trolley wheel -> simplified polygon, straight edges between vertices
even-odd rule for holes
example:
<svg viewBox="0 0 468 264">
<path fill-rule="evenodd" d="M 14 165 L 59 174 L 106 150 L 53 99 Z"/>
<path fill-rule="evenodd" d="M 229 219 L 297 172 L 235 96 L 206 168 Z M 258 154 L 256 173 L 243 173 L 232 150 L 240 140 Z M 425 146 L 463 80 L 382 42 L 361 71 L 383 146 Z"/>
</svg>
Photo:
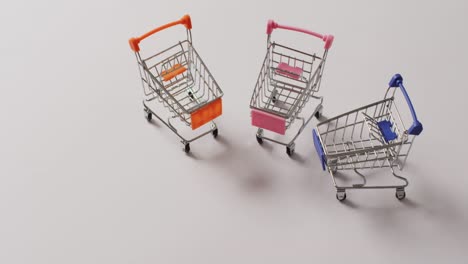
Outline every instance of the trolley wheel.
<svg viewBox="0 0 468 264">
<path fill-rule="evenodd" d="M 150 122 L 152 119 L 152 114 L 149 110 L 145 109 L 144 112 L 145 110 L 145 117 L 148 122 Z"/>
<path fill-rule="evenodd" d="M 189 90 L 188 94 L 192 100 L 194 100 L 194 96 L 192 92 L 190 91 Z"/>
<path fill-rule="evenodd" d="M 342 191 L 340 191 L 336 193 L 336 196 L 337 200 L 341 202 L 345 200 L 346 198 L 346 192 Z"/>
<path fill-rule="evenodd" d="M 286 147 L 286 151 L 287 155 L 291 157 L 294 153 L 295 151 L 294 145 L 290 146 L 288 146 Z"/>
<path fill-rule="evenodd" d="M 402 200 L 405 199 L 406 195 L 406 194 L 405 190 L 398 190 L 398 188 L 395 194 L 395 195 L 398 200 Z"/>
<path fill-rule="evenodd" d="M 321 111 L 317 111 L 314 116 L 317 118 L 315 119 L 319 119 L 323 116 L 322 115 Z"/>
<path fill-rule="evenodd" d="M 273 96 L 272 98 L 272 102 L 275 103 L 276 103 L 277 99 L 276 96 Z"/>
<path fill-rule="evenodd" d="M 213 130 L 212 133 L 213 137 L 216 139 L 218 135 L 218 129 L 217 128 Z"/>
<path fill-rule="evenodd" d="M 263 143 L 263 139 L 258 135 L 256 135 L 256 139 L 259 144 L 262 145 Z"/>
<path fill-rule="evenodd" d="M 184 149 L 185 153 L 189 153 L 190 151 L 190 144 L 189 143 L 185 143 L 184 145 Z"/>
</svg>

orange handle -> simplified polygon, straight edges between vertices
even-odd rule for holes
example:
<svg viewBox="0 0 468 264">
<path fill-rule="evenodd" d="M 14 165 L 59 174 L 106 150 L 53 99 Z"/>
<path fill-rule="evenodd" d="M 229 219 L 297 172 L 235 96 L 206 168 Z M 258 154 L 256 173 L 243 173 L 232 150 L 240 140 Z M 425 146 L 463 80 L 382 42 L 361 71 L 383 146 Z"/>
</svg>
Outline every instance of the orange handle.
<svg viewBox="0 0 468 264">
<path fill-rule="evenodd" d="M 141 41 L 150 36 L 158 32 L 173 26 L 177 25 L 182 24 L 189 30 L 192 28 L 191 19 L 189 15 L 185 15 L 180 19 L 178 20 L 164 25 L 152 30 L 141 36 L 140 37 L 130 38 L 129 41 L 130 46 L 133 51 L 136 52 L 140 51 L 139 45 L 140 41 Z"/>
</svg>

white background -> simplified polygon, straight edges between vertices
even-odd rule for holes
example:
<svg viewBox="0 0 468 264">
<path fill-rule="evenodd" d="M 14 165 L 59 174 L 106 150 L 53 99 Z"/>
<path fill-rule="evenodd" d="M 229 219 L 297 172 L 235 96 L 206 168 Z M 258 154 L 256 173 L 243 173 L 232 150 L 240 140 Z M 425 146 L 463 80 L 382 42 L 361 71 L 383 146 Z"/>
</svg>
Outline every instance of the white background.
<svg viewBox="0 0 468 264">
<path fill-rule="evenodd" d="M 2 3 L 0 21 L 2 39 L 0 43 L 0 263 L 326 263 L 466 263 L 468 259 L 468 206 L 466 158 L 466 80 L 468 3 L 464 1 L 152 1 L 10 1 Z M 249 101 L 266 49 L 266 22 L 271 17 L 278 22 L 336 35 L 335 43 L 329 54 L 322 85 L 325 116 L 332 116 L 382 98 L 389 79 L 395 73 L 401 73 L 424 128 L 402 173 L 410 179 L 406 202 L 395 200 L 394 190 L 350 191 L 346 203 L 337 202 L 330 176 L 322 171 L 313 146 L 311 131 L 317 120 L 312 121 L 298 140 L 294 160 L 286 156 L 284 147 L 270 144 L 260 147 L 255 140 L 255 129 L 250 124 Z M 224 113 L 218 120 L 220 138 L 216 141 L 209 136 L 192 144 L 192 156 L 185 155 L 177 138 L 165 127 L 147 123 L 143 117 L 140 86 L 135 58 L 127 43 L 128 38 L 142 34 L 159 25 L 178 19 L 187 12 L 192 16 L 194 45 L 224 91 Z M 174 29 L 165 35 L 177 41 L 185 36 L 183 29 Z M 380 170 L 377 175 L 388 176 L 389 170 Z"/>
</svg>

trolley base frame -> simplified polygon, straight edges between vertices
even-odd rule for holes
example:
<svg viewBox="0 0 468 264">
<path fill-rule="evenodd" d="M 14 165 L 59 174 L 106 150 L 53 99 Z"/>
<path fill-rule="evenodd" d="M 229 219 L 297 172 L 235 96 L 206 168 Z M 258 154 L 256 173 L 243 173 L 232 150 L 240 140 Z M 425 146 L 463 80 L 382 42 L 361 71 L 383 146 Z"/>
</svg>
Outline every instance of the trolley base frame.
<svg viewBox="0 0 468 264">
<path fill-rule="evenodd" d="M 334 186 L 336 189 L 336 198 L 340 201 L 344 201 L 346 198 L 346 190 L 353 189 L 395 189 L 395 195 L 398 200 L 403 200 L 406 196 L 405 188 L 410 184 L 406 178 L 396 174 L 392 166 L 390 168 L 393 176 L 399 180 L 403 181 L 403 184 L 397 185 L 366 185 L 366 177 L 360 172 L 356 169 L 354 169 L 354 172 L 361 177 L 363 182 L 359 184 L 355 184 L 351 185 L 343 186 L 338 185 L 336 181 L 335 176 L 336 171 L 331 168 L 327 168 L 332 178 Z"/>
<path fill-rule="evenodd" d="M 218 134 L 218 128 L 215 122 L 210 120 L 211 126 L 210 130 L 201 133 L 194 137 L 190 138 L 186 138 L 180 134 L 176 128 L 169 122 L 173 118 L 177 118 L 177 116 L 173 117 L 169 117 L 167 121 L 166 121 L 154 111 L 146 104 L 144 100 L 143 102 L 144 111 L 147 121 L 151 121 L 152 117 L 153 116 L 154 116 L 166 126 L 175 134 L 181 139 L 181 143 L 184 145 L 183 149 L 186 153 L 190 152 L 190 143 L 209 134 L 212 134 L 214 138 L 217 138 Z"/>
<path fill-rule="evenodd" d="M 263 140 L 265 140 L 278 144 L 282 145 L 286 147 L 286 153 L 290 156 L 294 155 L 295 149 L 295 141 L 305 128 L 314 116 L 318 119 L 322 116 L 323 108 L 323 97 L 315 96 L 313 95 L 310 97 L 320 101 L 319 102 L 312 114 L 306 119 L 303 117 L 297 116 L 296 119 L 302 120 L 302 124 L 295 135 L 288 141 L 281 141 L 268 137 L 264 135 L 264 128 L 258 128 L 256 135 L 257 142 L 260 144 L 263 144 Z"/>
</svg>

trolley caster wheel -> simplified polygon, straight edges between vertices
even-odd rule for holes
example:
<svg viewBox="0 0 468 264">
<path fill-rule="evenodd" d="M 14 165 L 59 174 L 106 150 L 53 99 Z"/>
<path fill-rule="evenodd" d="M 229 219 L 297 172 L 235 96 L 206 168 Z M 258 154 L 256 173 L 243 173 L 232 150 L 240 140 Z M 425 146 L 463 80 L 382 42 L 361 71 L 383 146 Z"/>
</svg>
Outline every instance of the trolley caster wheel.
<svg viewBox="0 0 468 264">
<path fill-rule="evenodd" d="M 275 104 L 277 100 L 276 96 L 273 96 L 272 98 L 272 102 Z"/>
<path fill-rule="evenodd" d="M 287 146 L 286 148 L 286 152 L 289 157 L 290 157 L 294 154 L 295 150 L 294 145 L 290 146 Z"/>
<path fill-rule="evenodd" d="M 189 153 L 190 151 L 190 147 L 189 143 L 185 143 L 184 148 L 185 153 Z"/>
<path fill-rule="evenodd" d="M 263 139 L 258 135 L 256 135 L 256 139 L 258 143 L 258 144 L 262 145 L 263 143 Z"/>
<path fill-rule="evenodd" d="M 194 100 L 194 96 L 192 92 L 190 91 L 189 90 L 188 94 L 191 99 Z"/>
<path fill-rule="evenodd" d="M 217 138 L 218 134 L 218 130 L 216 127 L 216 129 L 212 131 L 212 134 L 215 139 Z"/>
<path fill-rule="evenodd" d="M 150 122 L 152 119 L 152 113 L 150 112 L 146 109 L 144 110 L 145 112 L 145 117 L 148 122 Z"/>
<path fill-rule="evenodd" d="M 345 200 L 346 198 L 346 193 L 344 192 L 337 192 L 336 195 L 337 200 L 341 202 Z"/>
<path fill-rule="evenodd" d="M 322 115 L 321 111 L 317 111 L 314 116 L 317 118 L 315 119 L 319 119 L 323 116 Z"/>
<path fill-rule="evenodd" d="M 395 194 L 396 198 L 399 200 L 403 200 L 406 196 L 406 192 L 403 190 L 397 190 Z"/>
</svg>

